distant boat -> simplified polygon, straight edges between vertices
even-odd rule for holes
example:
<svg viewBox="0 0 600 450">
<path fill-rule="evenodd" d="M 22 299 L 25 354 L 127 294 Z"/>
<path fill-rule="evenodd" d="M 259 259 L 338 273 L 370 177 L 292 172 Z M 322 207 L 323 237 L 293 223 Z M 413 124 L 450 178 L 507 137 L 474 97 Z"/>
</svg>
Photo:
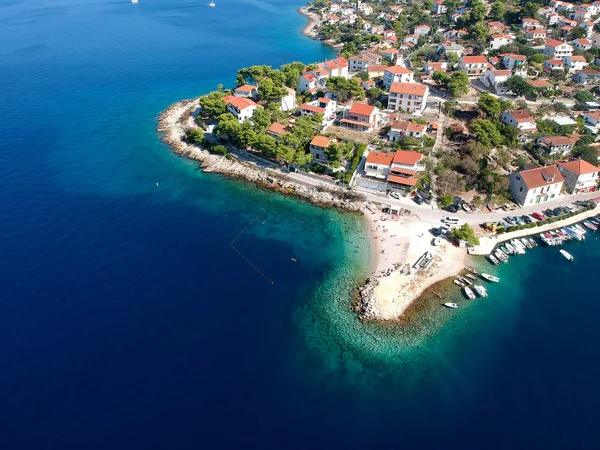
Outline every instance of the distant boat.
<svg viewBox="0 0 600 450">
<path fill-rule="evenodd" d="M 132 3 L 137 4 L 138 2 L 138 0 L 131 0 Z"/>
<path fill-rule="evenodd" d="M 481 273 L 481 277 L 491 282 L 499 282 L 500 280 L 499 278 L 489 274 L 485 273 Z"/>
<path fill-rule="evenodd" d="M 464 287 L 465 285 L 461 280 L 457 279 L 453 280 L 454 283 L 461 287 Z"/>
<path fill-rule="evenodd" d="M 561 255 L 567 259 L 567 260 L 572 261 L 574 260 L 574 257 L 566 251 L 561 249 L 560 251 Z"/>
<path fill-rule="evenodd" d="M 212 1 L 207 5 L 210 7 L 215 7 L 216 5 L 214 1 Z"/>
<path fill-rule="evenodd" d="M 475 269 L 471 267 L 467 266 L 466 265 L 465 270 L 473 274 L 478 274 L 478 271 Z"/>
<path fill-rule="evenodd" d="M 458 308 L 458 304 L 454 303 L 444 303 L 443 305 L 448 308 L 454 309 Z"/>
</svg>

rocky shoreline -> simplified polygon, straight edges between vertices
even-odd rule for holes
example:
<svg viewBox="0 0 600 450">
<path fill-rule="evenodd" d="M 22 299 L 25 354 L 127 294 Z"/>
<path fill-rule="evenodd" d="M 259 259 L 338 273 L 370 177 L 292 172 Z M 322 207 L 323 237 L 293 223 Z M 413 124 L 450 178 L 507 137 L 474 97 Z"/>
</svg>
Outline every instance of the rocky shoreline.
<svg viewBox="0 0 600 450">
<path fill-rule="evenodd" d="M 301 33 L 306 36 L 312 39 L 317 40 L 330 47 L 335 48 L 339 48 L 343 47 L 343 44 L 338 44 L 332 40 L 323 40 L 318 38 L 319 34 L 316 28 L 321 23 L 321 19 L 320 15 L 316 13 L 311 11 L 307 7 L 303 7 L 296 10 L 301 14 L 307 18 L 308 20 L 307 24 L 302 28 Z"/>
<path fill-rule="evenodd" d="M 235 179 L 241 179 L 254 183 L 267 189 L 296 197 L 322 207 L 333 207 L 352 212 L 362 212 L 367 205 L 364 201 L 356 198 L 356 195 L 346 189 L 321 185 L 315 186 L 289 179 L 291 176 L 274 169 L 262 169 L 250 162 L 242 160 L 233 154 L 226 156 L 214 155 L 196 145 L 189 144 L 185 140 L 185 131 L 193 126 L 193 114 L 198 107 L 198 100 L 184 100 L 171 106 L 159 116 L 157 130 L 163 135 L 162 140 L 172 148 L 174 152 L 180 155 L 200 162 L 203 171 L 207 173 L 216 173 Z"/>
</svg>

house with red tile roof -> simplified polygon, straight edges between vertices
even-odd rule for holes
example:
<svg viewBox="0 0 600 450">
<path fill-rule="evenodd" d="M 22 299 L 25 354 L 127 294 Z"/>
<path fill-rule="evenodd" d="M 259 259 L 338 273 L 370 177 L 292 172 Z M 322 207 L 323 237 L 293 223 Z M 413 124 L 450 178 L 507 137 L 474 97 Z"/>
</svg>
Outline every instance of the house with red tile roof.
<svg viewBox="0 0 600 450">
<path fill-rule="evenodd" d="M 419 152 L 399 150 L 394 153 L 378 152 L 369 152 L 366 159 L 365 166 L 365 174 L 369 177 L 385 180 L 393 186 L 406 188 L 415 186 L 417 181 L 415 175 L 420 171 L 424 169 L 422 162 L 424 155 Z"/>
<path fill-rule="evenodd" d="M 314 136 L 309 145 L 309 150 L 314 159 L 318 161 L 328 161 L 328 156 L 326 151 L 329 147 L 331 143 L 330 139 L 324 136 L 318 135 Z"/>
<path fill-rule="evenodd" d="M 565 188 L 569 194 L 573 194 L 587 192 L 592 192 L 596 191 L 599 178 L 599 168 L 582 159 L 572 158 L 567 161 L 558 163 L 558 167 L 564 179 Z"/>
<path fill-rule="evenodd" d="M 380 125 L 382 120 L 379 116 L 379 110 L 377 107 L 361 103 L 354 103 L 349 109 L 344 110 L 344 118 L 340 120 L 342 126 L 359 131 L 363 131 L 368 132 Z"/>
<path fill-rule="evenodd" d="M 390 87 L 388 99 L 388 109 L 395 111 L 402 110 L 413 113 L 423 113 L 426 106 L 429 93 L 429 89 L 427 85 L 415 83 L 406 83 L 394 82 Z"/>
<path fill-rule="evenodd" d="M 543 67 L 544 71 L 563 70 L 564 70 L 565 66 L 564 60 L 560 59 L 549 59 L 545 61 L 544 62 Z"/>
<path fill-rule="evenodd" d="M 488 64 L 486 57 L 482 55 L 476 56 L 464 56 L 459 59 L 458 69 L 463 71 L 470 77 L 482 76 L 487 68 Z"/>
<path fill-rule="evenodd" d="M 500 118 L 501 122 L 511 126 L 515 126 L 522 133 L 528 133 L 532 132 L 537 131 L 537 127 L 535 119 L 528 111 L 523 109 L 519 110 L 506 111 L 502 113 Z"/>
<path fill-rule="evenodd" d="M 563 57 L 573 55 L 573 47 L 567 43 L 558 40 L 552 39 L 546 42 L 543 52 L 545 55 L 555 59 L 563 58 Z"/>
<path fill-rule="evenodd" d="M 553 155 L 561 154 L 563 155 L 570 152 L 573 148 L 577 141 L 577 140 L 569 137 L 563 136 L 548 136 L 537 139 L 536 145 L 541 149 L 545 150 L 548 154 Z"/>
<path fill-rule="evenodd" d="M 519 205 L 526 206 L 543 203 L 555 199 L 560 196 L 561 191 L 564 181 L 564 179 L 556 164 L 550 166 L 528 169 L 509 175 L 510 185 L 510 191 L 513 198 Z"/>
<path fill-rule="evenodd" d="M 227 112 L 231 113 L 240 123 L 242 123 L 247 120 L 251 119 L 252 116 L 257 107 L 261 107 L 251 99 L 232 96 L 227 96 L 223 98 L 223 99 L 227 105 Z"/>
<path fill-rule="evenodd" d="M 322 97 L 317 100 L 310 102 L 302 104 L 300 108 L 301 112 L 301 116 L 313 116 L 316 114 L 323 114 L 323 127 L 334 120 L 337 106 L 337 102 L 328 98 Z"/>
<path fill-rule="evenodd" d="M 527 79 L 524 81 L 538 91 L 542 91 L 551 90 L 554 86 L 546 80 L 542 79 L 533 80 L 529 79 Z"/>
<path fill-rule="evenodd" d="M 395 82 L 401 82 L 410 83 L 414 81 L 414 73 L 410 70 L 404 67 L 399 65 L 389 66 L 384 70 L 383 84 L 386 89 L 390 89 L 391 85 Z"/>
<path fill-rule="evenodd" d="M 394 121 L 391 125 L 390 129 L 388 133 L 388 140 L 392 142 L 398 141 L 400 137 L 406 136 L 410 137 L 421 138 L 426 134 L 427 124 L 421 124 L 408 121 Z"/>
<path fill-rule="evenodd" d="M 592 46 L 592 44 L 588 39 L 584 38 L 580 38 L 574 40 L 570 42 L 573 46 L 575 49 L 585 51 L 589 50 Z"/>
<path fill-rule="evenodd" d="M 580 84 L 587 84 L 597 82 L 600 80 L 600 72 L 594 69 L 588 67 L 583 69 L 574 75 L 573 78 L 574 81 Z"/>
<path fill-rule="evenodd" d="M 365 163 L 365 172 L 366 176 L 378 179 L 387 180 L 391 166 L 394 157 L 394 153 L 372 151 L 368 153 Z"/>
<path fill-rule="evenodd" d="M 563 60 L 567 68 L 569 73 L 573 73 L 582 70 L 588 66 L 588 64 L 584 56 L 578 55 L 574 55 L 572 56 L 566 56 Z"/>
<path fill-rule="evenodd" d="M 431 31 L 431 27 L 427 25 L 419 25 L 414 27 L 414 34 L 417 34 L 423 36 L 429 35 Z"/>
<path fill-rule="evenodd" d="M 491 36 L 491 40 L 488 44 L 488 49 L 498 49 L 503 46 L 506 45 L 512 44 L 514 41 L 513 37 L 507 34 L 495 34 Z"/>
<path fill-rule="evenodd" d="M 237 87 L 234 91 L 234 97 L 249 98 L 253 99 L 257 98 L 258 94 L 257 86 L 249 85 L 246 85 L 248 84 Z"/>
</svg>

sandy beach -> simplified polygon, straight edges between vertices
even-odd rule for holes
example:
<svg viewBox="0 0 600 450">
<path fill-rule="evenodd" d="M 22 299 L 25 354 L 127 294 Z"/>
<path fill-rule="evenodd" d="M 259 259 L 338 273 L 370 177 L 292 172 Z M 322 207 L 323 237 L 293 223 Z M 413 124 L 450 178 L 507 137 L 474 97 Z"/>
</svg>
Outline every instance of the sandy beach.
<svg viewBox="0 0 600 450">
<path fill-rule="evenodd" d="M 467 250 L 456 247 L 448 240 L 443 239 L 441 244 L 434 247 L 432 243 L 434 237 L 429 231 L 430 225 L 421 221 L 415 215 L 393 216 L 381 213 L 372 214 L 366 210 L 365 216 L 369 224 L 369 237 L 373 240 L 375 249 L 375 266 L 373 275 L 361 290 L 361 318 L 367 320 L 397 320 L 402 315 L 409 305 L 421 295 L 425 289 L 439 281 L 458 274 L 463 268 Z M 416 261 L 427 251 L 434 254 L 434 262 L 427 271 L 413 267 Z"/>
</svg>

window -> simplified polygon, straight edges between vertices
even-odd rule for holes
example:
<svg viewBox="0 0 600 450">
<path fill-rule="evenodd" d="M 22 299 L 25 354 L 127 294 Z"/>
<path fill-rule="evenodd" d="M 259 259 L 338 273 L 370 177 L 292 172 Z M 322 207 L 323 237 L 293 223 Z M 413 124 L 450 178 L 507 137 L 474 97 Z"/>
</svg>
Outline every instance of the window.
<svg viewBox="0 0 600 450">
<path fill-rule="evenodd" d="M 523 191 L 523 187 L 520 187 L 519 192 L 522 192 Z"/>
</svg>

